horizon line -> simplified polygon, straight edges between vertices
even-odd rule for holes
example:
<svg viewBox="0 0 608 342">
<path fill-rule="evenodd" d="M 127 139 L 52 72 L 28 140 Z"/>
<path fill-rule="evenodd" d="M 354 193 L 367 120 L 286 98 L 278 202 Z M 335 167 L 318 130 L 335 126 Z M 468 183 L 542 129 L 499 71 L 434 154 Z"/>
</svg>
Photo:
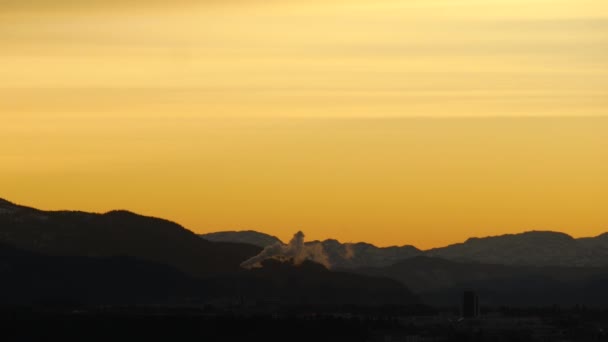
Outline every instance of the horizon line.
<svg viewBox="0 0 608 342">
<path fill-rule="evenodd" d="M 100 215 L 104 215 L 115 212 L 127 212 L 139 216 L 162 220 L 174 223 L 198 236 L 215 233 L 230 232 L 254 232 L 271 236 L 276 238 L 285 245 L 285 241 L 274 235 L 266 233 L 260 230 L 252 229 L 243 229 L 237 230 L 233 229 L 217 230 L 203 232 L 199 232 L 171 219 L 165 218 L 152 214 L 140 213 L 127 209 L 113 209 L 99 212 L 76 209 L 41 209 L 28 205 L 19 204 L 0 196 L 0 205 L 4 202 L 19 207 L 46 212 L 76 212 Z M 465 243 L 472 239 L 483 239 L 500 237 L 521 235 L 529 233 L 549 233 L 562 234 L 567 236 L 574 240 L 592 238 L 596 238 L 608 234 L 608 230 L 602 232 L 594 236 L 575 236 L 561 231 L 553 230 L 544 230 L 533 229 L 529 230 L 525 230 L 513 233 L 506 233 L 497 235 L 475 236 L 470 236 L 464 240 L 439 246 L 434 246 L 427 248 L 420 248 L 412 244 L 392 245 L 380 245 L 365 241 L 345 241 L 330 237 L 323 239 L 315 239 L 304 242 L 321 242 L 329 240 L 335 240 L 342 244 L 355 244 L 364 243 L 379 248 L 404 247 L 413 247 L 421 251 L 427 251 Z M 299 231 L 303 231 L 303 229 L 295 229 Z"/>
</svg>

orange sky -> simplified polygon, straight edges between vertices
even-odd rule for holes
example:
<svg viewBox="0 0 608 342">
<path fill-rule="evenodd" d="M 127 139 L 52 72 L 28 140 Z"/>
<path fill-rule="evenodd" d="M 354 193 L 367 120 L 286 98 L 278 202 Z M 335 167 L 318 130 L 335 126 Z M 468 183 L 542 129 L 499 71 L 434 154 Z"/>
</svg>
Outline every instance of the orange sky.
<svg viewBox="0 0 608 342">
<path fill-rule="evenodd" d="M 119 208 L 172 219 L 197 232 L 252 228 L 287 239 L 300 228 L 312 239 L 337 238 L 343 241 L 368 241 L 379 245 L 412 244 L 424 248 L 461 241 L 470 236 L 483 236 L 535 229 L 560 230 L 575 236 L 595 235 L 608 230 L 608 82 L 608 3 L 598 0 L 574 0 L 284 1 L 278 2 L 181 0 L 168 5 L 161 2 L 85 0 L 75 6 L 67 1 L 0 1 L 0 197 L 41 208 L 101 211 Z"/>
</svg>

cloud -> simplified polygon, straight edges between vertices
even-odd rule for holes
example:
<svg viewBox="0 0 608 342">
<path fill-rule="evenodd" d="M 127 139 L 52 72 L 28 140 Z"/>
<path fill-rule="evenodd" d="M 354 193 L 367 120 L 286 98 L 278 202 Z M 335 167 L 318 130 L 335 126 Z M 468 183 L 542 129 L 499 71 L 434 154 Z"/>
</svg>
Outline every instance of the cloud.
<svg viewBox="0 0 608 342">
<path fill-rule="evenodd" d="M 176 0 L 172 1 L 154 0 L 81 0 L 77 1 L 61 0 L 0 0 L 0 15 L 15 12 L 40 12 L 45 13 L 68 12 L 81 12 L 103 10 L 139 10 L 171 8 L 183 6 L 211 5 L 209 4 L 220 5 L 228 3 L 247 3 L 247 0 L 226 0 L 222 1 L 218 0 Z"/>
<path fill-rule="evenodd" d="M 295 234 L 288 244 L 285 244 L 278 242 L 273 245 L 267 247 L 258 255 L 247 260 L 241 264 L 241 267 L 249 269 L 261 267 L 264 260 L 273 259 L 292 262 L 297 265 L 309 260 L 323 265 L 329 269 L 331 266 L 327 254 L 326 254 L 322 244 L 318 243 L 310 244 L 305 244 L 304 239 L 305 235 L 300 231 Z"/>
</svg>

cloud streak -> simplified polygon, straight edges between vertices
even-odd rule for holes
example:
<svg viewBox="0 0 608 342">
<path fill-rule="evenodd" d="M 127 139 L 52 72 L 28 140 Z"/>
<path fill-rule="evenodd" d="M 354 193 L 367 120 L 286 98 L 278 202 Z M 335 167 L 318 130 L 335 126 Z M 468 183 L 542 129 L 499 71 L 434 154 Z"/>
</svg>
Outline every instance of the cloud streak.
<svg viewBox="0 0 608 342">
<path fill-rule="evenodd" d="M 217 6 L 254 3 L 259 3 L 255 0 L 176 0 L 172 1 L 154 0 L 82 0 L 78 1 L 60 0 L 0 0 L 0 14 L 12 11 L 41 12 L 76 11 L 99 10 L 115 10 L 136 8 L 140 10 L 154 9 L 173 8 L 181 6 L 217 5 Z"/>
</svg>

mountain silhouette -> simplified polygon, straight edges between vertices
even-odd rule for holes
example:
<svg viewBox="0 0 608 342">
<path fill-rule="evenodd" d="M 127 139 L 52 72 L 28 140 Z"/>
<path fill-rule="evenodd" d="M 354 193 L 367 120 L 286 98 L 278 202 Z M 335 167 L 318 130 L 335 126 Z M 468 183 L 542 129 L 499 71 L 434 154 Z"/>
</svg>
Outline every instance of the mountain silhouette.
<svg viewBox="0 0 608 342">
<path fill-rule="evenodd" d="M 380 248 L 368 243 L 361 242 L 357 243 L 342 243 L 337 240 L 332 239 L 328 239 L 323 241 L 309 241 L 304 243 L 307 247 L 319 250 L 323 250 L 327 259 L 331 267 L 343 269 L 366 267 L 378 267 L 387 266 L 404 259 L 422 255 L 423 252 L 412 246 L 396 246 Z M 283 243 L 279 239 L 273 236 L 255 231 L 227 231 L 200 235 L 202 237 L 211 241 L 236 242 L 241 242 L 253 244 L 262 247 L 267 247 L 279 243 Z"/>
<path fill-rule="evenodd" d="M 608 267 L 602 253 L 606 246 L 607 234 L 594 238 L 575 239 L 565 234 L 550 232 L 529 232 L 521 234 L 484 238 L 471 238 L 464 243 L 427 251 L 421 251 L 409 246 L 380 248 L 365 243 L 345 244 L 332 240 L 306 242 L 304 246 L 320 253 L 334 271 L 354 272 L 360 274 L 397 280 L 428 304 L 457 306 L 459 295 L 466 289 L 476 289 L 483 297 L 483 304 L 493 306 L 513 305 L 526 306 L 568 305 L 583 304 L 591 306 L 608 306 L 608 298 L 601 286 L 608 285 Z M 266 253 L 274 259 L 282 259 L 276 252 L 292 252 L 288 245 L 283 248 L 271 248 L 272 253 Z"/>
<path fill-rule="evenodd" d="M 482 238 L 472 238 L 463 243 L 451 245 L 446 247 L 428 250 L 425 254 L 429 256 L 435 256 L 450 260 L 469 262 L 526 266 L 574 266 L 578 267 L 593 266 L 608 266 L 608 239 L 606 234 L 593 238 L 575 239 L 564 233 L 545 231 L 532 231 L 519 234 L 512 234 Z"/>
<path fill-rule="evenodd" d="M 342 243 L 336 240 L 330 239 L 323 241 L 306 242 L 306 245 L 319 245 L 326 255 L 331 267 L 339 269 L 352 269 L 370 267 L 385 267 L 409 258 L 421 256 L 437 257 L 447 260 L 465 262 L 522 266 L 553 266 L 576 267 L 593 267 L 608 266 L 608 233 L 592 238 L 585 238 L 575 239 L 564 233 L 545 231 L 531 231 L 518 234 L 511 234 L 499 236 L 482 238 L 471 238 L 464 242 L 443 247 L 422 251 L 413 246 L 378 247 L 364 242 L 356 243 Z M 233 232 L 228 235 L 224 235 L 224 241 L 241 241 L 242 237 L 240 232 Z"/>
<path fill-rule="evenodd" d="M 246 270 L 240 267 L 240 263 L 261 252 L 261 247 L 239 243 L 209 242 L 171 221 L 142 216 L 126 211 L 114 211 L 104 214 L 65 211 L 49 212 L 17 205 L 3 200 L 0 206 L 0 305 L 26 305 L 30 306 L 53 305 L 211 305 L 231 309 L 248 307 L 272 309 L 293 305 L 310 305 L 321 307 L 336 305 L 411 305 L 419 303 L 419 299 L 397 280 L 331 271 L 320 265 L 308 261 L 295 265 L 290 262 L 266 261 L 261 269 Z"/>
<path fill-rule="evenodd" d="M 131 257 L 112 257 L 100 258 L 69 256 L 51 256 L 20 250 L 12 246 L 0 243 L 0 305 L 57 306 L 106 305 L 178 305 L 190 302 L 194 296 L 201 296 L 202 285 L 200 281 L 168 266 L 135 259 Z"/>
<path fill-rule="evenodd" d="M 313 241 L 308 244 L 321 244 L 327 255 L 330 263 L 335 268 L 340 268 L 349 269 L 361 267 L 379 267 L 391 265 L 398 261 L 418 256 L 424 253 L 417 248 L 408 245 L 402 246 L 393 246 L 380 248 L 368 243 L 358 242 L 360 243 L 341 243 L 336 240 L 330 239 L 321 242 Z"/>
<path fill-rule="evenodd" d="M 229 231 L 217 232 L 205 234 L 200 235 L 203 239 L 214 242 L 229 242 L 244 243 L 257 246 L 263 248 L 276 243 L 281 243 L 281 240 L 274 236 L 250 230 L 246 231 Z"/>
<path fill-rule="evenodd" d="M 98 257 L 129 256 L 139 259 L 172 266 L 191 275 L 204 276 L 220 273 L 240 271 L 239 265 L 242 261 L 260 252 L 260 248 L 252 245 L 233 243 L 214 243 L 202 239 L 192 232 L 173 222 L 156 218 L 142 216 L 126 211 L 113 211 L 103 214 L 96 214 L 72 211 L 42 211 L 13 204 L 4 199 L 0 204 L 0 241 L 17 248 L 49 255 Z"/>
<path fill-rule="evenodd" d="M 558 304 L 565 305 L 585 304 L 591 306 L 608 306 L 608 295 L 600 284 L 608 286 L 608 267 L 510 266 L 505 265 L 455 262 L 433 257 L 422 256 L 408 259 L 387 267 L 377 268 L 361 268 L 354 272 L 368 275 L 391 278 L 399 281 L 421 297 L 426 303 L 438 305 L 456 305 L 454 301 L 464 289 L 477 289 L 484 304 L 498 306 L 504 305 L 543 306 Z"/>
<path fill-rule="evenodd" d="M 68 211 L 43 211 L 0 200 L 0 293 L 0 303 L 31 304 L 58 301 L 78 303 L 196 305 L 203 303 L 233 307 L 272 307 L 284 305 L 409 305 L 419 303 L 419 299 L 439 305 L 453 303 L 463 289 L 476 289 L 487 305 L 545 305 L 570 303 L 608 306 L 608 297 L 604 290 L 608 285 L 608 233 L 592 238 L 575 239 L 563 233 L 537 231 L 486 238 L 472 238 L 463 243 L 425 251 L 409 246 L 380 248 L 367 243 L 341 243 L 336 240 L 304 242 L 304 233 L 298 232 L 290 244 L 284 245 L 274 237 L 250 231 L 211 234 L 223 240 L 257 242 L 258 246 L 245 243 L 209 241 L 173 222 L 123 211 L 113 211 L 103 214 Z M 256 261 L 250 270 L 239 266 L 252 258 Z M 261 246 L 271 243 L 271 247 L 262 250 Z M 312 262 L 320 259 L 325 266 Z"/>
<path fill-rule="evenodd" d="M 331 271 L 319 264 L 310 261 L 306 261 L 297 265 L 272 259 L 264 261 L 262 267 L 258 268 L 230 277 L 218 278 L 213 287 L 220 292 L 216 297 L 221 297 L 222 293 L 237 293 L 246 302 L 250 300 L 269 305 L 303 305 L 307 306 L 356 305 L 369 306 L 396 305 L 410 305 L 420 303 L 419 298 L 397 281 L 386 278 Z"/>
<path fill-rule="evenodd" d="M 237 307 L 245 305 L 266 308 L 300 305 L 317 307 L 351 305 L 373 306 L 418 304 L 419 299 L 397 281 L 383 278 L 330 271 L 318 264 L 307 262 L 296 266 L 269 259 L 261 269 L 221 276 L 198 278 L 186 274 L 172 267 L 128 257 L 102 257 L 50 256 L 22 250 L 0 243 L 0 307 L 8 305 L 62 307 L 102 305 L 129 305 L 186 306 L 212 304 L 227 307 Z"/>
</svg>

